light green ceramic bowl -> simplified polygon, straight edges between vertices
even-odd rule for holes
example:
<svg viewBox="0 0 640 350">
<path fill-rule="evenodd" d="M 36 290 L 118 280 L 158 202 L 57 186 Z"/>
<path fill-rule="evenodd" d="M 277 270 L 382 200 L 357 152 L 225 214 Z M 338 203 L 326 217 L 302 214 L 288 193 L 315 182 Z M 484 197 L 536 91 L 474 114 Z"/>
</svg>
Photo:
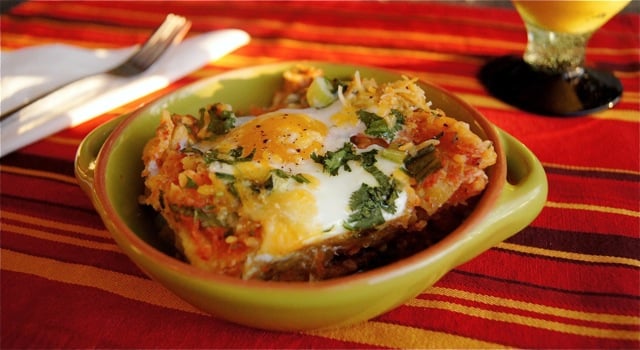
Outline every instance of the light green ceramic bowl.
<svg viewBox="0 0 640 350">
<path fill-rule="evenodd" d="M 547 180 L 541 164 L 525 146 L 491 124 L 472 107 L 453 95 L 425 82 L 420 83 L 434 107 L 442 109 L 450 116 L 468 122 L 473 130 L 482 137 L 493 141 L 498 155 L 498 163 L 489 169 L 489 184 L 473 213 L 453 232 L 437 244 L 415 255 L 386 266 L 363 273 L 322 282 L 300 283 L 245 281 L 201 271 L 162 252 L 151 214 L 138 204 L 138 197 L 143 191 L 141 151 L 144 145 L 153 135 L 162 109 L 167 108 L 172 112 L 196 114 L 200 107 L 215 101 L 223 101 L 239 109 L 268 105 L 273 92 L 279 87 L 281 73 L 297 62 L 289 62 L 232 71 L 197 82 L 148 105 L 131 115 L 113 120 L 99 127 L 87 136 L 79 148 L 76 161 L 76 175 L 118 245 L 149 276 L 191 304 L 222 319 L 253 327 L 276 330 L 306 330 L 333 327 L 365 321 L 392 309 L 425 290 L 449 271 L 516 233 L 532 222 L 542 209 L 547 196 Z M 400 79 L 400 74 L 380 69 L 319 62 L 305 62 L 323 69 L 328 77 L 350 77 L 357 69 L 363 77 L 373 77 L 380 82 Z"/>
</svg>

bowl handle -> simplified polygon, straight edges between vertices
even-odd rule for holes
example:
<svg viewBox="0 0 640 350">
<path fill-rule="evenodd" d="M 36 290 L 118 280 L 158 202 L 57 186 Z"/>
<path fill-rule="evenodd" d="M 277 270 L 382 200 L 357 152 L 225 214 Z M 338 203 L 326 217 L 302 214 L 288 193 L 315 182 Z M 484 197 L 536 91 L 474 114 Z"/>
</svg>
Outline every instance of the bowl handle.
<svg viewBox="0 0 640 350">
<path fill-rule="evenodd" d="M 546 202 L 548 190 L 547 178 L 543 167 L 539 161 L 529 149 L 512 136 L 498 128 L 498 134 L 505 151 L 507 166 L 507 180 L 494 207 L 479 224 L 475 225 L 472 231 L 462 239 L 456 241 L 448 247 L 446 253 L 452 255 L 453 268 L 470 260 L 482 252 L 491 248 L 527 227 L 540 213 Z"/>
<path fill-rule="evenodd" d="M 80 144 L 76 153 L 74 168 L 76 177 L 81 188 L 85 192 L 95 205 L 97 204 L 95 200 L 94 181 L 94 174 L 95 164 L 101 149 L 107 139 L 118 125 L 126 116 L 120 116 L 104 123 L 96 128 L 87 135 Z"/>
<path fill-rule="evenodd" d="M 515 138 L 499 128 L 499 136 L 505 150 L 507 165 L 507 180 L 493 214 L 500 217 L 501 226 L 507 227 L 514 234 L 529 225 L 540 213 L 546 202 L 548 191 L 548 182 L 543 166 L 533 153 L 523 144 Z"/>
</svg>

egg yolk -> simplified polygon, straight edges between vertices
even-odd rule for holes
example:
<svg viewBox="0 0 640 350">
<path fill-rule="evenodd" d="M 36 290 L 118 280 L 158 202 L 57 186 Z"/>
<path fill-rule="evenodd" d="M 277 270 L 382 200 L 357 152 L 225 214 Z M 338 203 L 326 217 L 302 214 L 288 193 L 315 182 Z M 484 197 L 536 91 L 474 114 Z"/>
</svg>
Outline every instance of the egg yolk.
<svg viewBox="0 0 640 350">
<path fill-rule="evenodd" d="M 340 127 L 349 126 L 355 126 L 359 120 L 355 111 L 351 106 L 346 106 L 331 117 L 331 122 L 335 125 Z"/>
<path fill-rule="evenodd" d="M 314 196 L 308 191 L 301 189 L 297 189 L 292 191 L 272 193 L 266 202 L 261 205 L 260 210 L 251 213 L 263 226 L 263 239 L 260 252 L 276 256 L 283 256 L 303 247 L 305 241 L 319 234 L 321 230 L 315 223 L 315 218 L 317 214 L 317 208 Z"/>
<path fill-rule="evenodd" d="M 328 130 L 327 126 L 320 121 L 303 114 L 291 114 L 278 112 L 255 119 L 233 130 L 225 136 L 224 143 L 228 143 L 230 149 L 241 146 L 246 155 L 255 149 L 253 159 L 258 162 L 277 163 L 294 163 L 298 164 L 305 159 L 309 159 L 312 153 L 320 153 Z"/>
</svg>

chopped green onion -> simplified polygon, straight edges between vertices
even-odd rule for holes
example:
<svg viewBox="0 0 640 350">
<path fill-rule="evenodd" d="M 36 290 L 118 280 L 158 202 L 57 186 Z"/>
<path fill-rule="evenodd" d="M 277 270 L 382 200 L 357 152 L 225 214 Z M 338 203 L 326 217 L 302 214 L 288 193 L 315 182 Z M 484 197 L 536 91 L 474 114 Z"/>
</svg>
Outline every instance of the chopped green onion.
<svg viewBox="0 0 640 350">
<path fill-rule="evenodd" d="M 306 94 L 306 98 L 308 103 L 311 107 L 320 108 L 326 107 L 332 103 L 337 99 L 336 90 L 332 83 L 327 78 L 323 77 L 316 77 L 312 82 L 308 88 Z"/>
<path fill-rule="evenodd" d="M 405 158 L 406 158 L 406 153 L 403 151 L 397 149 L 387 148 L 386 149 L 382 149 L 380 152 L 381 157 L 396 163 L 401 164 L 403 163 Z"/>
</svg>

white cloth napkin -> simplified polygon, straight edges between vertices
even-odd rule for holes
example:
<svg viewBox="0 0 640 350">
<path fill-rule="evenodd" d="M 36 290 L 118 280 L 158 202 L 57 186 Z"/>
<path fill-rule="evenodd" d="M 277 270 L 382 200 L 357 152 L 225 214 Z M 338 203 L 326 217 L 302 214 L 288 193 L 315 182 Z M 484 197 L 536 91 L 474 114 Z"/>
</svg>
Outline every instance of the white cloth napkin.
<svg viewBox="0 0 640 350">
<path fill-rule="evenodd" d="M 245 32 L 234 28 L 206 33 L 189 38 L 168 50 L 160 59 L 145 72 L 133 77 L 122 78 L 101 74 L 72 84 L 23 109 L 0 123 L 0 157 L 61 130 L 77 125 L 129 102 L 165 87 L 174 81 L 248 43 L 251 37 Z M 92 73 L 99 73 L 115 66 L 126 59 L 137 47 L 131 47 L 113 50 L 81 48 L 60 44 L 38 46 L 7 52 L 0 52 L 0 110 L 7 110 L 54 87 Z"/>
</svg>

